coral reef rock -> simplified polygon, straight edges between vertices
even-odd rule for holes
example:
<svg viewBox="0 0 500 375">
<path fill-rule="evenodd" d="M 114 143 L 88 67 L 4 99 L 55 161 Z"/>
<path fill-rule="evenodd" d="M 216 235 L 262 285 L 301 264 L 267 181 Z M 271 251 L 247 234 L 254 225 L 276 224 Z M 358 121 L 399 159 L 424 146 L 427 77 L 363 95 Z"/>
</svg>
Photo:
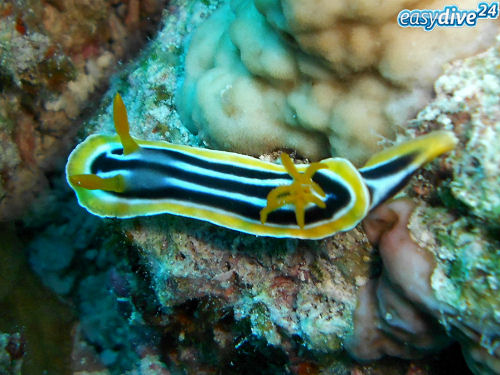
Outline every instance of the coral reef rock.
<svg viewBox="0 0 500 375">
<path fill-rule="evenodd" d="M 303 157 L 318 159 L 332 154 L 346 157 L 359 164 L 375 151 L 381 138 L 391 136 L 395 125 L 401 125 L 427 103 L 432 94 L 432 84 L 441 73 L 443 63 L 470 55 L 490 45 L 499 29 L 496 20 L 482 20 L 474 27 L 453 28 L 441 27 L 428 32 L 420 28 L 401 28 L 397 22 L 398 12 L 406 7 L 432 9 L 441 9 L 451 1 L 400 1 L 383 4 L 359 0 L 347 2 L 294 0 L 232 0 L 223 5 L 198 27 L 190 39 L 185 62 L 185 77 L 177 99 L 178 108 L 184 123 L 195 133 L 199 132 L 213 147 L 253 155 L 260 155 L 281 148 L 295 149 Z M 467 0 L 459 3 L 465 9 L 477 7 L 477 1 Z"/>
<path fill-rule="evenodd" d="M 500 373 L 500 299 L 498 294 L 500 275 L 500 223 L 498 219 L 498 200 L 500 196 L 499 170 L 500 162 L 498 137 L 500 130 L 500 77 L 498 69 L 500 62 L 500 49 L 498 44 L 487 52 L 449 65 L 446 73 L 436 81 L 436 99 L 421 112 L 407 130 L 409 136 L 439 128 L 453 129 L 460 140 L 456 150 L 430 166 L 430 173 L 424 171 L 405 192 L 415 199 L 416 204 L 409 201 L 397 201 L 383 206 L 369 215 L 364 225 L 369 239 L 378 246 L 384 267 L 382 274 L 378 279 L 370 281 L 361 291 L 354 319 L 354 334 L 348 341 L 348 348 L 355 357 L 367 360 L 386 355 L 413 357 L 447 344 L 444 333 L 460 342 L 469 367 L 476 374 L 487 375 Z M 448 177 L 440 182 L 439 176 Z"/>
<path fill-rule="evenodd" d="M 153 20 L 159 21 L 159 10 L 164 6 L 164 0 L 144 0 L 119 3 L 101 0 L 63 1 L 0 1 L 0 218 L 0 222 L 18 218 L 41 192 L 49 187 L 47 175 L 59 167 L 78 129 L 82 112 L 93 105 L 92 96 L 98 94 L 115 68 L 118 61 L 130 55 L 130 51 L 136 51 L 145 34 L 152 31 Z"/>
<path fill-rule="evenodd" d="M 0 373 L 6 375 L 18 375 L 22 374 L 21 370 L 24 353 L 24 344 L 23 339 L 19 333 L 12 334 L 8 334 L 0 332 Z"/>
<path fill-rule="evenodd" d="M 355 363 L 347 354 L 346 347 L 355 358 L 369 360 L 387 356 L 417 358 L 440 349 L 455 340 L 459 342 L 471 369 L 478 374 L 498 374 L 499 301 L 498 296 L 498 203 L 499 51 L 497 46 L 486 53 L 451 64 L 435 84 L 437 97 L 398 136 L 401 140 L 437 129 L 453 130 L 461 141 L 456 150 L 420 171 L 403 193 L 410 198 L 379 207 L 362 226 L 321 241 L 260 238 L 186 218 L 162 215 L 121 220 L 96 218 L 77 205 L 63 178 L 54 179 L 53 196 L 26 227 L 35 233 L 26 248 L 32 266 L 44 283 L 78 310 L 73 332 L 72 365 L 78 373 L 111 374 L 183 373 L 364 374 L 441 374 L 426 363 L 390 358 L 367 364 Z M 443 52 L 416 30 L 399 30 L 394 23 L 399 8 L 421 4 L 409 1 L 374 9 L 369 2 L 323 2 L 329 12 L 320 10 L 310 1 L 305 8 L 297 2 L 234 1 L 217 9 L 213 2 L 171 1 L 164 26 L 142 55 L 115 79 L 98 112 L 86 124 L 83 134 L 112 132 L 111 98 L 119 91 L 128 107 L 132 134 L 141 138 L 230 149 L 255 155 L 287 146 L 312 159 L 330 154 L 328 140 L 339 154 L 361 159 L 373 150 L 375 137 L 361 145 L 358 135 L 387 134 L 385 115 L 402 111 L 393 124 L 406 117 L 430 96 L 432 81 L 440 72 L 442 62 L 472 52 L 493 40 L 489 22 L 463 31 L 461 43 L 449 43 Z M 182 67 L 182 42 L 196 27 L 186 58 L 186 77 L 177 100 L 191 132 L 183 126 L 175 109 L 174 98 Z M 1 162 L 16 164 L 16 145 L 7 143 Z M 17 281 L 14 257 L 2 263 L 13 282 Z M 405 63 L 401 45 L 413 41 L 415 55 Z M 339 34 L 314 24 L 325 19 L 341 27 Z M 320 38 L 342 39 L 331 51 Z M 0 292 L 9 307 L 10 284 Z M 404 75 L 417 70 L 418 83 Z M 425 6 L 443 7 L 443 3 L 426 2 Z M 51 100 L 54 109 L 63 102 Z M 259 140 L 250 137 L 255 130 Z M 241 141 L 250 138 L 248 147 Z"/>
</svg>

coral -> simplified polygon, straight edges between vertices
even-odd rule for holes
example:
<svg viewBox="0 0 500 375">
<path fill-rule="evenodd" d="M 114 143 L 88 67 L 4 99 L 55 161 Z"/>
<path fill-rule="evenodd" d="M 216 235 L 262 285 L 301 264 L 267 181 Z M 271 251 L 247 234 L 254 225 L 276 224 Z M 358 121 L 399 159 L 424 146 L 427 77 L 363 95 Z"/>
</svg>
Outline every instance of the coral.
<svg viewBox="0 0 500 375">
<path fill-rule="evenodd" d="M 118 370 L 129 369 L 138 359 L 138 354 L 133 346 L 142 342 L 150 333 L 147 327 L 143 326 L 141 319 L 134 319 L 133 308 L 128 300 L 129 294 L 122 296 L 112 289 L 114 272 L 116 278 L 124 278 L 115 270 L 111 269 L 106 272 L 91 274 L 80 281 L 78 293 L 80 318 L 80 325 L 82 333 L 89 342 L 102 348 L 99 352 L 99 360 L 104 366 Z"/>
<path fill-rule="evenodd" d="M 80 327 L 76 327 L 75 331 L 72 356 L 72 370 L 74 375 L 111 375 L 115 372 L 104 365 L 93 347 L 87 342 L 82 334 Z M 152 347 L 142 347 L 137 350 L 141 353 L 139 360 L 128 370 L 118 372 L 122 375 L 171 375 L 164 363 L 160 359 L 158 354 Z"/>
<path fill-rule="evenodd" d="M 311 2 L 303 0 L 233 0 L 225 4 L 200 26 L 190 38 L 185 64 L 185 77 L 177 97 L 178 109 L 185 124 L 214 147 L 254 155 L 264 154 L 280 148 L 289 148 L 310 159 L 317 159 L 333 153 L 360 163 L 376 150 L 379 138 L 391 136 L 395 125 L 400 125 L 415 114 L 431 96 L 433 82 L 438 76 L 444 63 L 473 53 L 491 44 L 498 29 L 498 23 L 485 21 L 472 28 L 442 28 L 427 32 L 421 29 L 402 29 L 396 22 L 398 12 L 406 7 L 442 9 L 446 1 L 398 1 L 383 6 L 365 1 L 341 2 Z M 478 2 L 466 0 L 459 6 L 472 9 Z"/>
<path fill-rule="evenodd" d="M 451 160 L 453 180 L 449 186 L 450 199 L 455 199 L 467 208 L 468 212 L 480 219 L 498 226 L 500 222 L 500 156 L 498 152 L 500 148 L 500 106 L 498 100 L 500 93 L 500 77 L 498 69 L 500 58 L 500 36 L 496 45 L 485 53 L 472 58 L 457 62 L 448 66 L 446 74 L 439 78 L 435 85 L 437 96 L 436 100 L 418 115 L 411 131 L 415 134 L 415 130 L 422 131 L 431 124 L 449 127 L 451 123 L 464 144 L 453 155 Z"/>
<path fill-rule="evenodd" d="M 500 164 L 498 136 L 500 129 L 500 79 L 498 68 L 500 61 L 500 39 L 496 46 L 485 53 L 450 65 L 447 69 L 447 73 L 436 82 L 437 99 L 420 113 L 411 129 L 413 133 L 437 126 L 453 126 L 462 144 L 447 160 L 451 180 L 439 189 L 440 197 L 450 209 L 431 208 L 424 206 L 416 211 L 410 223 L 410 229 L 420 246 L 428 250 L 435 258 L 436 266 L 431 278 L 431 283 L 436 299 L 451 308 L 452 314 L 445 313 L 442 323 L 451 330 L 461 343 L 467 360 L 472 370 L 479 374 L 499 373 L 500 369 L 500 353 L 498 343 L 500 302 L 498 298 L 498 290 L 500 262 L 500 244 L 498 236 L 500 229 L 499 203 L 500 191 L 499 168 Z"/>
<path fill-rule="evenodd" d="M 438 311 L 426 301 L 423 305 L 434 309 L 433 313 L 444 327 L 460 342 L 470 368 L 477 374 L 494 374 L 500 372 L 500 353 L 498 339 L 500 328 L 498 317 L 500 310 L 500 302 L 498 298 L 498 284 L 500 277 L 500 243 L 498 239 L 492 238 L 490 233 L 478 223 L 467 217 L 458 218 L 444 210 L 422 206 L 414 212 L 408 227 L 421 246 L 432 255 L 436 265 L 429 279 L 433 294 L 433 305 L 442 306 Z"/>
<path fill-rule="evenodd" d="M 49 194 L 36 201 L 30 215 L 24 219 L 23 234 L 30 239 L 23 244 L 32 268 L 38 274 L 37 285 L 40 289 L 43 284 L 55 292 L 62 301 L 74 308 L 74 314 L 68 314 L 74 322 L 69 330 L 62 331 L 64 319 L 58 317 L 58 310 L 49 304 L 50 300 L 39 306 L 51 308 L 51 315 L 59 320 L 56 328 L 61 331 L 57 335 L 52 333 L 51 339 L 39 334 L 38 342 L 45 347 L 64 345 L 65 351 L 58 349 L 58 358 L 66 364 L 70 362 L 70 350 L 75 371 L 105 370 L 112 374 L 122 374 L 133 369 L 143 355 L 146 348 L 157 344 L 156 335 L 144 321 L 157 307 L 144 278 L 135 275 L 142 274 L 135 249 L 129 253 L 118 228 L 82 211 L 67 188 L 65 178 L 53 179 L 53 188 Z M 7 281 L 15 282 L 19 267 L 14 267 L 19 258 L 2 255 L 7 264 L 1 273 Z M 11 295 L 12 284 L 3 281 L 0 285 L 0 303 L 3 294 Z M 43 322 L 43 312 L 27 306 L 25 320 L 30 317 L 30 310 L 40 312 L 32 318 Z M 72 345 L 66 341 L 55 341 L 64 334 L 71 335 Z M 32 293 L 24 292 L 28 300 L 34 298 Z M 30 345 L 31 336 L 26 336 Z M 46 330 L 51 333 L 49 325 Z"/>
<path fill-rule="evenodd" d="M 498 203 L 500 188 L 498 181 L 498 143 L 495 135 L 499 130 L 500 104 L 498 100 L 500 90 L 498 68 L 500 63 L 498 45 L 484 53 L 449 65 L 445 73 L 436 83 L 437 98 L 422 111 L 410 125 L 408 131 L 409 137 L 438 128 L 453 129 L 461 141 L 457 149 L 441 162 L 432 164 L 430 174 L 422 174 L 405 193 L 418 199 L 418 206 L 402 201 L 383 206 L 369 216 L 365 222 L 366 232 L 371 241 L 378 245 L 384 266 L 382 277 L 366 285 L 360 293 L 360 299 L 355 315 L 354 333 L 349 342 L 349 349 L 357 358 L 372 359 L 383 355 L 414 356 L 443 343 L 443 332 L 460 342 L 469 367 L 475 374 L 494 374 L 500 372 L 499 323 L 500 301 L 498 297 L 500 270 Z M 439 176 L 449 176 L 443 181 L 438 181 Z M 441 329 L 431 328 L 439 322 Z M 370 346 L 363 345 L 365 341 L 372 342 Z"/>
<path fill-rule="evenodd" d="M 202 25 L 198 29 L 191 41 L 191 46 L 203 46 L 203 49 L 190 48 L 185 63 L 186 75 L 182 89 L 177 98 L 177 105 L 184 123 L 190 130 L 201 135 L 215 148 L 237 151 L 241 153 L 256 155 L 272 151 L 281 145 L 298 151 L 303 155 L 316 158 L 325 157 L 328 149 L 326 139 L 319 134 L 309 133 L 299 128 L 287 126 L 283 117 L 287 115 L 291 118 L 293 113 L 285 114 L 286 97 L 278 90 L 254 79 L 240 60 L 238 51 L 231 41 L 226 29 L 233 15 L 229 5 L 225 5 Z M 241 8 L 244 13 L 246 8 L 254 10 L 255 17 L 261 17 L 250 2 Z M 255 34 L 250 30 L 244 30 L 247 35 Z M 272 64 L 281 65 L 281 60 Z M 213 126 L 202 126 L 209 123 Z"/>
<path fill-rule="evenodd" d="M 383 205 L 369 215 L 363 224 L 371 242 L 379 248 L 383 266 L 382 275 L 376 280 L 371 280 L 361 288 L 355 315 L 353 334 L 347 342 L 347 348 L 354 357 L 361 360 L 372 360 L 387 355 L 405 358 L 417 358 L 428 352 L 435 351 L 450 343 L 444 329 L 429 315 L 429 311 L 439 312 L 445 309 L 435 299 L 429 282 L 434 263 L 432 256 L 418 246 L 411 238 L 407 228 L 409 218 L 415 207 L 410 202 L 402 200 Z"/>
<path fill-rule="evenodd" d="M 0 373 L 7 375 L 22 375 L 21 369 L 23 360 L 24 352 L 24 344 L 23 339 L 19 333 L 12 334 L 8 334 L 0 332 Z"/>
<path fill-rule="evenodd" d="M 418 358 L 449 345 L 454 339 L 459 341 L 472 369 L 480 374 L 480 367 L 490 368 L 482 373 L 494 372 L 496 357 L 491 354 L 497 329 L 494 319 L 498 299 L 493 292 L 497 281 L 495 242 L 491 235 L 496 229 L 493 210 L 480 211 L 488 202 L 470 205 L 455 192 L 457 186 L 469 185 L 469 194 L 478 189 L 472 197 L 491 192 L 493 203 L 499 195 L 496 174 L 482 181 L 477 174 L 496 166 L 494 148 L 477 148 L 471 155 L 472 143 L 486 144 L 491 130 L 484 130 L 498 125 L 498 100 L 497 84 L 498 48 L 492 48 L 486 53 L 449 65 L 445 73 L 436 83 L 437 98 L 420 112 L 398 139 L 408 138 L 437 129 L 454 130 L 461 142 L 456 151 L 421 172 L 404 193 L 417 201 L 417 207 L 401 201 L 381 207 L 365 224 L 370 240 L 380 249 L 382 275 L 377 278 L 377 256 L 360 231 L 356 229 L 319 243 L 254 239 L 248 236 L 221 232 L 208 224 L 192 223 L 180 218 L 145 218 L 123 224 L 129 238 L 142 250 L 153 276 L 155 291 L 161 304 L 169 311 L 176 306 L 210 297 L 232 312 L 236 322 L 248 322 L 252 336 L 282 349 L 292 358 L 297 340 L 317 359 L 324 353 L 339 353 L 345 342 L 355 357 L 367 360 L 387 355 L 408 358 Z M 422 246 L 421 241 L 432 239 L 437 242 L 446 237 L 446 246 Z M 473 160 L 475 152 L 479 152 L 474 169 L 468 167 L 466 175 L 461 167 Z M 480 316 L 486 317 L 489 327 L 482 328 L 476 324 Z M 446 218 L 461 213 L 465 218 L 455 222 Z M 336 365 L 346 370 L 343 360 L 337 360 Z M 322 363 L 319 367 L 331 369 L 335 365 Z M 487 218 L 485 229 L 477 228 Z M 475 299 L 481 295 L 488 296 L 482 301 Z M 209 324 L 217 325 L 220 321 L 216 319 Z M 207 62 L 200 58 L 199 65 Z"/>
<path fill-rule="evenodd" d="M 449 66 L 436 85 L 437 96 L 398 137 L 407 138 L 439 128 L 453 130 L 462 141 L 456 151 L 420 172 L 403 194 L 411 197 L 417 208 L 403 200 L 381 207 L 364 225 L 373 245 L 360 227 L 321 241 L 256 238 L 185 218 L 165 216 L 139 218 L 122 221 L 96 219 L 77 207 L 74 199 L 62 186 L 62 178 L 51 178 L 51 196 L 24 220 L 25 250 L 42 283 L 58 291 L 58 297 L 76 308 L 71 334 L 67 325 L 44 323 L 49 333 L 54 325 L 64 344 L 56 347 L 59 358 L 67 364 L 71 348 L 73 369 L 81 374 L 198 373 L 253 373 L 418 374 L 440 374 L 439 363 L 451 366 L 446 359 L 407 361 L 391 358 L 368 364 L 353 363 L 345 351 L 346 345 L 357 358 L 376 358 L 386 355 L 416 358 L 438 349 L 455 339 L 459 341 L 472 370 L 485 375 L 497 371 L 498 301 L 495 292 L 498 282 L 497 166 L 496 144 L 487 141 L 490 134 L 496 134 L 498 123 L 498 49 Z M 277 3 L 258 1 L 252 11 L 245 1 L 233 3 L 232 20 L 223 19 L 227 34 L 216 47 L 207 42 L 199 45 L 216 52 L 219 70 L 233 64 L 245 75 L 233 77 L 240 86 L 228 98 L 226 110 L 241 110 L 239 103 L 275 107 L 262 115 L 263 120 L 277 119 L 289 144 L 277 143 L 270 148 L 293 147 L 312 159 L 330 152 L 314 145 L 336 137 L 330 119 L 359 115 L 359 133 L 367 132 L 359 105 L 369 109 L 375 123 L 382 105 L 398 108 L 389 98 L 426 97 L 431 90 L 404 86 L 406 65 L 382 66 L 375 49 L 382 54 L 384 46 L 369 45 L 370 36 L 393 22 L 393 13 L 367 14 L 369 7 L 348 8 L 345 2 L 331 2 L 343 15 L 352 11 L 353 19 L 339 17 L 337 22 L 364 26 L 356 33 L 357 54 L 347 58 L 348 48 L 337 51 L 343 56 L 336 61 L 330 50 L 322 58 L 295 22 L 289 21 Z M 163 139 L 184 144 L 237 148 L 228 137 L 221 146 L 200 128 L 198 137 L 184 128 L 174 108 L 174 92 L 179 83 L 184 37 L 215 12 L 213 2 L 171 2 L 163 28 L 140 57 L 113 79 L 99 110 L 86 123 L 82 133 L 112 132 L 111 99 L 118 90 L 127 102 L 133 134 L 140 138 Z M 48 154 L 38 152 L 37 117 L 26 117 L 19 122 L 11 115 L 31 102 L 12 95 L 1 98 L 0 115 L 3 171 L 1 178 L 11 182 L 17 164 L 39 159 L 50 165 Z M 2 255 L 0 293 L 1 310 L 30 322 L 29 329 L 45 322 L 44 307 L 49 308 L 52 319 L 59 314 L 56 303 L 45 295 L 27 300 L 42 284 L 19 276 L 22 263 L 14 251 L 8 256 Z M 41 126 L 63 134 L 69 114 L 63 109 L 76 113 L 94 83 L 95 70 L 109 65 L 108 55 L 95 55 L 94 44 L 84 49 L 94 57 L 88 72 L 74 75 L 75 86 L 65 85 L 45 102 L 60 112 L 40 115 Z M 214 73 L 209 51 L 197 55 L 189 50 L 186 70 Z M 264 122 L 255 124 L 262 133 L 248 153 L 261 152 L 255 148 L 272 140 Z M 38 336 L 37 355 L 43 366 L 51 340 Z M 127 6 L 113 2 L 116 15 L 133 14 L 137 1 L 130 1 Z M 350 148 L 355 159 L 357 136 L 351 140 L 340 137 L 335 149 Z M 283 120 L 282 108 L 295 108 L 287 113 L 297 126 L 290 131 Z M 247 135 L 251 127 L 236 128 L 228 120 L 225 131 Z M 215 107 L 214 91 L 207 90 L 205 101 Z M 16 177 L 31 195 L 36 186 Z M 245 88 L 254 89 L 255 97 L 239 97 Z M 437 66 L 424 66 L 423 76 L 439 70 Z M 331 113 L 329 96 L 335 96 L 336 110 Z M 296 35 L 302 49 L 301 53 L 289 35 Z M 67 100 L 81 92 L 73 108 Z M 56 9 L 65 5 L 58 0 L 49 2 Z M 243 32 L 254 28 L 257 18 L 259 33 Z M 303 76 L 315 84 L 296 83 Z M 72 62 L 81 69 L 86 64 L 77 59 Z M 13 143 L 14 134 L 28 135 Z M 199 92 L 201 82 L 191 82 Z M 265 97 L 256 89 L 266 87 Z M 73 316 L 63 309 L 62 318 Z M 261 40 L 274 49 L 262 48 Z M 261 156 L 276 160 L 276 154 Z M 15 79 L 8 78 L 11 90 Z M 416 4 L 402 1 L 401 6 Z"/>
<path fill-rule="evenodd" d="M 361 280 L 368 265 L 364 259 L 369 256 L 369 245 L 358 230 L 337 235 L 335 241 L 330 239 L 324 243 L 309 243 L 292 240 L 268 240 L 234 233 L 226 234 L 215 231 L 209 224 L 189 222 L 178 218 L 163 218 L 160 224 L 156 218 L 141 218 L 138 225 L 124 223 L 128 237 L 143 250 L 153 276 L 153 285 L 159 300 L 164 309 L 170 309 L 193 300 L 202 300 L 208 297 L 222 304 L 224 311 L 232 310 L 236 321 L 249 321 L 251 336 L 280 348 L 296 345 L 296 339 L 306 348 L 319 353 L 341 352 L 342 339 L 350 331 L 352 315 L 355 304 L 355 282 Z M 173 230 L 166 233 L 161 229 L 167 227 Z M 216 320 L 205 324 L 217 324 Z M 357 247 L 357 252 L 349 251 Z"/>
<path fill-rule="evenodd" d="M 0 158 L 0 221 L 19 217 L 36 197 L 48 187 L 46 175 L 55 170 L 61 158 L 67 151 L 81 121 L 77 121 L 84 110 L 92 105 L 91 96 L 97 94 L 119 60 L 126 57 L 137 48 L 145 33 L 151 32 L 150 16 L 159 21 L 158 11 L 163 5 L 163 0 L 130 1 L 126 4 L 112 6 L 110 2 L 101 0 L 67 1 L 16 0 L 0 3 L 0 87 L 2 94 L 0 98 L 0 144 L 2 151 Z"/>
<path fill-rule="evenodd" d="M 26 225 L 32 230 L 37 230 L 37 235 L 26 247 L 32 269 L 37 273 L 45 285 L 60 295 L 67 295 L 74 286 L 76 275 L 67 271 L 73 266 L 73 262 L 80 257 L 76 255 L 88 248 L 98 233 L 99 221 L 92 217 L 82 215 L 77 206 L 60 204 L 68 198 L 59 196 L 61 203 L 46 199 L 42 207 L 41 201 L 37 203 L 38 208 L 32 211 L 31 219 L 26 221 Z M 35 217 L 39 217 L 43 215 L 43 224 L 33 222 Z M 44 220 L 51 220 L 49 224 Z"/>
<path fill-rule="evenodd" d="M 421 204 L 417 208 L 409 201 L 400 200 L 382 206 L 369 215 L 364 224 L 369 240 L 379 247 L 384 268 L 381 276 L 376 280 L 371 280 L 361 288 L 355 314 L 353 335 L 347 340 L 347 349 L 356 359 L 371 360 L 387 355 L 408 358 L 415 358 L 448 345 L 452 336 L 460 342 L 470 368 L 477 374 L 494 374 L 500 372 L 500 355 L 497 339 L 500 328 L 497 317 L 500 307 L 497 292 L 499 263 L 498 242 L 489 240 L 488 234 L 478 228 L 471 231 L 466 219 L 458 219 L 442 208 L 434 208 Z"/>
</svg>

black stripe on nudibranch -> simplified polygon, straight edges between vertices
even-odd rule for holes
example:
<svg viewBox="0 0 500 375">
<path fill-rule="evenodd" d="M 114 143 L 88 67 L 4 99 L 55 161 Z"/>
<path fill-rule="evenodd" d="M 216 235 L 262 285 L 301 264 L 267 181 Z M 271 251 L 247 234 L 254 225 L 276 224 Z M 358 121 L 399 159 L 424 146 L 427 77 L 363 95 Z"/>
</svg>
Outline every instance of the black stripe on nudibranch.
<svg viewBox="0 0 500 375">
<path fill-rule="evenodd" d="M 142 146 L 140 151 L 129 156 L 122 156 L 119 149 L 102 153 L 95 158 L 90 167 L 92 173 L 96 174 L 117 171 L 126 171 L 132 174 L 134 180 L 143 181 L 131 186 L 121 193 L 106 192 L 119 198 L 156 200 L 169 199 L 193 205 L 199 205 L 229 212 L 256 222 L 260 222 L 260 212 L 266 204 L 266 198 L 270 191 L 279 185 L 292 181 L 290 176 L 287 172 L 266 171 L 239 164 L 239 165 L 204 159 L 196 155 L 189 155 L 178 150 L 170 149 L 151 148 Z M 326 209 L 313 205 L 305 210 L 305 225 L 329 220 L 351 203 L 351 192 L 343 183 L 331 177 L 331 173 L 320 171 L 315 172 L 313 180 L 321 186 L 326 194 Z M 297 226 L 294 207 L 284 207 L 270 213 L 266 222 L 272 224 Z M 156 182 L 147 183 L 148 178 Z M 157 181 L 163 181 L 161 185 Z"/>
<path fill-rule="evenodd" d="M 95 174 L 121 170 L 137 173 L 138 177 L 146 171 L 150 175 L 156 175 L 159 182 L 162 176 L 172 178 L 211 189 L 230 192 L 265 200 L 270 189 L 275 186 L 271 181 L 278 180 L 291 181 L 291 177 L 285 172 L 262 171 L 221 162 L 209 161 L 191 155 L 187 155 L 177 150 L 150 148 L 143 147 L 141 151 L 131 157 L 110 157 L 105 153 L 100 154 L 91 165 L 91 172 Z M 143 185 L 140 189 L 126 191 L 131 198 L 154 199 L 166 198 L 160 192 Z M 185 168 L 180 167 L 179 162 L 184 163 Z M 250 179 L 254 182 L 250 184 L 245 179 Z M 224 174 L 221 178 L 217 173 Z M 204 173 L 197 173 L 200 169 Z"/>
<path fill-rule="evenodd" d="M 217 162 L 213 160 L 207 160 L 201 157 L 194 155 L 175 149 L 159 148 L 142 146 L 140 153 L 144 156 L 144 159 L 153 164 L 165 164 L 169 162 L 181 162 L 193 167 L 210 170 L 216 170 L 217 172 L 234 175 L 245 178 L 253 178 L 262 180 L 269 179 L 275 179 L 278 172 L 267 171 L 241 167 L 228 162 Z M 122 155 L 122 148 L 118 148 L 110 152 L 115 155 Z M 292 179 L 286 172 L 280 173 L 280 178 Z"/>
<path fill-rule="evenodd" d="M 368 179 L 379 179 L 384 178 L 388 176 L 394 175 L 406 169 L 415 159 L 419 153 L 415 152 L 411 153 L 397 157 L 384 163 L 382 163 L 369 167 L 360 169 L 359 171 L 363 178 Z"/>
<path fill-rule="evenodd" d="M 373 209 L 400 191 L 409 181 L 417 169 L 418 165 L 412 166 L 419 154 L 417 151 L 399 156 L 382 163 L 377 164 L 373 166 L 362 168 L 359 171 L 370 193 L 371 203 L 370 209 Z"/>
</svg>

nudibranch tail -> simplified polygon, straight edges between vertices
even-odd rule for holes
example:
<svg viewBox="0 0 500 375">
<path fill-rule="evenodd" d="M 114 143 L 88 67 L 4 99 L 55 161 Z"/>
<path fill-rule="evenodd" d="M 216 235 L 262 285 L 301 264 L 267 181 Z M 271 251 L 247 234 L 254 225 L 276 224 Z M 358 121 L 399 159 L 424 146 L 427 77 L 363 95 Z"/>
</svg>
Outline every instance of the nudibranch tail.
<svg viewBox="0 0 500 375">
<path fill-rule="evenodd" d="M 435 131 L 428 134 L 395 146 L 380 152 L 373 156 L 360 170 L 362 176 L 370 191 L 371 199 L 370 209 L 374 208 L 398 192 L 409 180 L 418 169 L 442 154 L 454 149 L 458 141 L 453 132 L 449 131 Z"/>
<path fill-rule="evenodd" d="M 155 141 L 137 140 L 130 136 L 126 108 L 118 93 L 113 102 L 113 114 L 117 135 L 92 135 L 77 146 L 69 156 L 66 168 L 67 181 L 76 194 L 80 205 L 97 216 L 126 218 L 167 213 L 199 219 L 236 230 L 257 235 L 311 239 L 319 239 L 354 227 L 364 218 L 369 210 L 391 196 L 405 184 L 418 167 L 442 153 L 454 147 L 456 140 L 450 132 L 436 132 L 376 154 L 359 172 L 347 159 L 331 158 L 309 164 L 295 165 L 286 153 L 281 155 L 282 165 L 267 162 L 244 155 Z"/>
</svg>

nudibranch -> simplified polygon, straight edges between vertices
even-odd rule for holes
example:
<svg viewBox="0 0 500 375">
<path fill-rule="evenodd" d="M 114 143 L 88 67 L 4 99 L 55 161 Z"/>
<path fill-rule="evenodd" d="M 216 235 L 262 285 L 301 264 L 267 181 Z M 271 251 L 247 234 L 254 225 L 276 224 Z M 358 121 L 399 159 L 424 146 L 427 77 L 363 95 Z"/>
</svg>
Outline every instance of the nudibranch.
<svg viewBox="0 0 500 375">
<path fill-rule="evenodd" d="M 359 171 L 347 159 L 331 158 L 309 164 L 294 164 L 286 153 L 281 154 L 282 165 L 267 162 L 248 156 L 227 152 L 198 148 L 158 141 L 137 140 L 130 136 L 126 108 L 118 93 L 113 101 L 113 115 L 117 135 L 91 135 L 70 153 L 66 169 L 67 181 L 77 195 L 79 204 L 93 214 L 103 217 L 131 218 L 136 216 L 169 213 L 204 220 L 239 231 L 263 236 L 320 239 L 353 228 L 366 216 L 367 212 L 397 193 L 421 166 L 455 147 L 457 140 L 452 132 L 437 131 L 393 147 L 374 155 Z"/>
</svg>

